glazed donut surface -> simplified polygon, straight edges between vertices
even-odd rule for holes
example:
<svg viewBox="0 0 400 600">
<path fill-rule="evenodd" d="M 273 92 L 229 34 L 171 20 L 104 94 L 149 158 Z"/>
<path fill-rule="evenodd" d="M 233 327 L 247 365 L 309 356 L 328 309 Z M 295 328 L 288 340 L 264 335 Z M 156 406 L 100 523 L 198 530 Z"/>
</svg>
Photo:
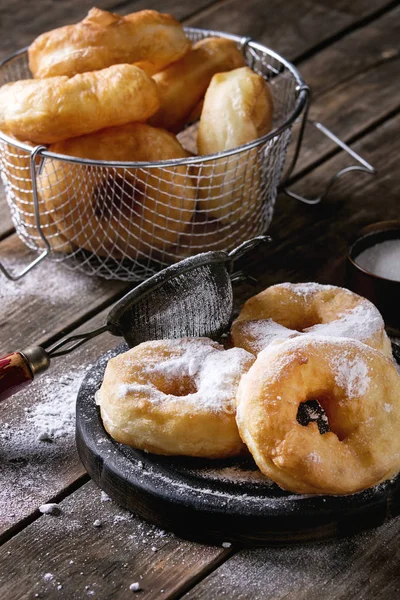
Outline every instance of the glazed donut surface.
<svg viewBox="0 0 400 600">
<path fill-rule="evenodd" d="M 133 65 L 119 64 L 102 70 L 79 74 L 71 78 L 64 76 L 42 79 L 28 79 L 5 84 L 0 89 L 0 130 L 36 144 L 49 144 L 96 131 L 106 127 L 122 125 L 134 121 L 144 121 L 157 111 L 159 104 L 157 88 L 152 79 L 141 69 Z"/>
<path fill-rule="evenodd" d="M 235 397 L 240 378 L 254 361 L 254 357 L 241 349 L 226 350 L 217 343 L 207 338 L 186 338 L 174 340 L 163 340 L 146 342 L 110 360 L 98 396 L 104 427 L 113 438 L 120 442 L 157 454 L 194 456 L 212 458 L 222 458 L 240 454 L 244 449 L 235 421 Z"/>
<path fill-rule="evenodd" d="M 333 337 L 346 337 L 358 340 L 382 352 L 388 356 L 392 357 L 391 344 L 385 331 L 383 320 L 377 308 L 369 301 L 346 289 L 333 286 L 314 283 L 285 283 L 272 286 L 246 301 L 238 317 L 233 323 L 231 333 L 234 345 L 256 354 L 277 338 L 287 338 L 303 334 Z"/>
<path fill-rule="evenodd" d="M 135 258 L 141 255 L 148 255 L 153 247 L 163 249 L 174 244 L 194 214 L 196 198 L 195 190 L 184 166 L 166 168 L 132 169 L 117 168 L 113 170 L 87 166 L 84 172 L 81 165 L 54 159 L 47 159 L 39 179 L 40 193 L 47 209 L 52 215 L 61 234 L 76 245 L 100 256 L 125 257 Z M 86 159 L 131 162 L 167 160 L 186 157 L 187 153 L 172 134 L 145 124 L 131 123 L 121 127 L 106 129 L 93 134 L 72 139 L 49 146 L 52 152 Z"/>
<path fill-rule="evenodd" d="M 78 73 L 99 70 L 119 63 L 135 63 L 150 74 L 160 71 L 170 63 L 177 61 L 189 50 L 191 44 L 184 34 L 182 25 L 170 15 L 151 10 L 144 10 L 124 16 L 120 16 L 97 8 L 92 8 L 84 19 L 79 23 L 62 27 L 45 33 L 36 38 L 29 48 L 29 67 L 35 78 L 40 78 L 64 75 L 70 77 Z"/>
<path fill-rule="evenodd" d="M 255 363 L 240 381 L 237 397 L 237 422 L 241 436 L 261 471 L 284 489 L 299 493 L 322 494 L 350 494 L 374 485 L 395 475 L 400 470 L 400 379 L 393 363 L 381 353 L 357 341 L 343 338 L 304 337 L 273 344 L 260 353 Z M 317 423 L 311 422 L 305 427 L 297 421 L 298 406 L 308 400 L 318 400 L 328 419 L 330 431 L 320 435 Z"/>
</svg>

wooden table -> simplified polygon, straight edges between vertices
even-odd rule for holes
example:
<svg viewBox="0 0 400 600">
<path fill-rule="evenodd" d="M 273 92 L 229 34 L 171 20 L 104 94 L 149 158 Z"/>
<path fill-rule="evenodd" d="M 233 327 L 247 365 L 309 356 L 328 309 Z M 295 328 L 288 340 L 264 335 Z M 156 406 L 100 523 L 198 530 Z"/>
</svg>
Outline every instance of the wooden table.
<svg viewBox="0 0 400 600">
<path fill-rule="evenodd" d="M 106 350 L 116 346 L 116 339 L 106 334 L 66 358 L 55 361 L 50 372 L 28 388 L 0 406 L 0 596 L 3 600 L 34 598 L 131 598 L 130 584 L 140 582 L 140 598 L 231 599 L 279 599 L 400 598 L 400 552 L 397 537 L 400 531 L 400 518 L 391 521 L 381 528 L 349 538 L 304 546 L 250 550 L 202 545 L 184 541 L 158 529 L 125 512 L 106 499 L 87 476 L 75 452 L 72 404 L 85 370 Z M 397 164 L 400 148 L 399 46 L 400 32 L 400 3 L 386 0 L 298 0 L 290 3 L 279 0 L 194 0 L 114 1 L 98 1 L 97 6 L 123 13 L 150 7 L 172 13 L 189 25 L 228 31 L 260 40 L 294 62 L 314 91 L 311 117 L 322 120 L 377 168 L 378 175 L 350 174 L 338 182 L 321 205 L 308 206 L 280 197 L 270 232 L 275 240 L 247 264 L 249 272 L 259 278 L 256 288 L 244 284 L 236 289 L 237 305 L 254 292 L 276 282 L 313 280 L 341 284 L 347 241 L 360 227 L 379 220 L 399 217 L 400 171 Z M 102 323 L 105 309 L 124 293 L 127 285 L 88 278 L 47 262 L 16 284 L 0 278 L 0 294 L 3 316 L 0 326 L 2 352 L 37 342 L 47 344 L 67 332 L 85 330 Z M 30 42 L 38 33 L 82 18 L 93 1 L 10 0 L 0 4 L 0 52 L 3 57 Z M 316 195 L 331 174 L 350 160 L 316 131 L 308 131 L 295 188 L 310 195 Z M 3 195 L 1 196 L 0 259 L 18 270 L 30 256 L 15 234 Z M 62 513 L 57 517 L 42 515 L 37 507 L 51 501 L 59 502 Z M 53 443 L 37 439 L 41 427 L 54 428 Z"/>
</svg>

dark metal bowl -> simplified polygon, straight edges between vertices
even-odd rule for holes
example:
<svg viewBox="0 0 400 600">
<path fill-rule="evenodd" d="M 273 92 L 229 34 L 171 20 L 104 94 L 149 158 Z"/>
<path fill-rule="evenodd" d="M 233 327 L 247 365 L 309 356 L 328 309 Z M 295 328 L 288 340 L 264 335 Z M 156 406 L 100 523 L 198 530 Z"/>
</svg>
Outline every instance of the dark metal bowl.
<svg viewBox="0 0 400 600">
<path fill-rule="evenodd" d="M 394 239 L 400 239 L 400 220 L 378 222 L 368 226 L 359 231 L 350 243 L 347 257 L 346 272 L 346 287 L 367 298 L 377 306 L 383 316 L 388 332 L 394 335 L 400 335 L 400 282 L 383 278 L 365 270 L 357 264 L 356 260 L 358 255 L 368 248 L 384 241 Z"/>
</svg>

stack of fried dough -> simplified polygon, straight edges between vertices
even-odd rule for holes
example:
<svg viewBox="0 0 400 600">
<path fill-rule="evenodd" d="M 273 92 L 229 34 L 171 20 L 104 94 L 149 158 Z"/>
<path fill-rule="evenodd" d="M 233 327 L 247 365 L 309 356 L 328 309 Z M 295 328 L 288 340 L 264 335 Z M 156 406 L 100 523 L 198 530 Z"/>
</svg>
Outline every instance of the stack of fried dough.
<svg viewBox="0 0 400 600">
<path fill-rule="evenodd" d="M 215 154 L 253 141 L 271 131 L 273 109 L 270 91 L 264 79 L 246 66 L 242 53 L 234 42 L 225 38 L 209 37 L 192 44 L 187 38 L 181 25 L 171 16 L 147 9 L 122 17 L 93 7 L 81 22 L 41 34 L 29 47 L 29 66 L 34 78 L 8 83 L 0 88 L 0 130 L 30 146 L 45 145 L 52 153 L 80 159 L 116 162 L 115 168 L 102 168 L 76 161 L 46 158 L 38 179 L 41 227 L 55 251 L 68 251 L 77 248 L 115 259 L 145 257 L 160 251 L 179 256 L 193 246 L 193 237 L 198 236 L 201 246 L 214 247 L 221 243 L 221 236 L 215 234 L 224 227 L 238 234 L 234 223 L 251 219 L 260 207 L 258 153 L 213 160 L 200 167 L 179 164 L 161 168 L 150 164 L 192 156 L 175 136 L 200 116 L 197 145 L 199 155 Z M 3 169 L 28 234 L 35 234 L 36 226 L 32 197 L 29 154 L 9 143 L 4 154 Z M 123 168 L 120 162 L 144 162 L 143 168 Z"/>
<path fill-rule="evenodd" d="M 285 283 L 273 286 L 248 300 L 231 328 L 232 345 L 227 349 L 206 337 L 149 341 L 111 359 L 107 366 L 102 385 L 96 396 L 105 430 L 118 441 L 152 453 L 222 459 L 250 452 L 261 472 L 284 489 L 297 493 L 346 495 L 365 489 L 395 476 L 400 471 L 400 381 L 381 315 L 372 303 L 348 290 L 330 285 Z"/>
</svg>

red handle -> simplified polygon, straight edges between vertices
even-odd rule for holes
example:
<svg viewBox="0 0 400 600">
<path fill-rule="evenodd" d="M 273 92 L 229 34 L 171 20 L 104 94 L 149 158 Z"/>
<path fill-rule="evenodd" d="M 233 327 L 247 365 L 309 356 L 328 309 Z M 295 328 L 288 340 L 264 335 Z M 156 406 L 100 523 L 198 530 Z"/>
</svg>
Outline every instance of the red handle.
<svg viewBox="0 0 400 600">
<path fill-rule="evenodd" d="M 33 374 L 25 358 L 19 352 L 15 352 L 0 358 L 0 402 L 12 395 L 28 384 L 33 380 Z"/>
</svg>

